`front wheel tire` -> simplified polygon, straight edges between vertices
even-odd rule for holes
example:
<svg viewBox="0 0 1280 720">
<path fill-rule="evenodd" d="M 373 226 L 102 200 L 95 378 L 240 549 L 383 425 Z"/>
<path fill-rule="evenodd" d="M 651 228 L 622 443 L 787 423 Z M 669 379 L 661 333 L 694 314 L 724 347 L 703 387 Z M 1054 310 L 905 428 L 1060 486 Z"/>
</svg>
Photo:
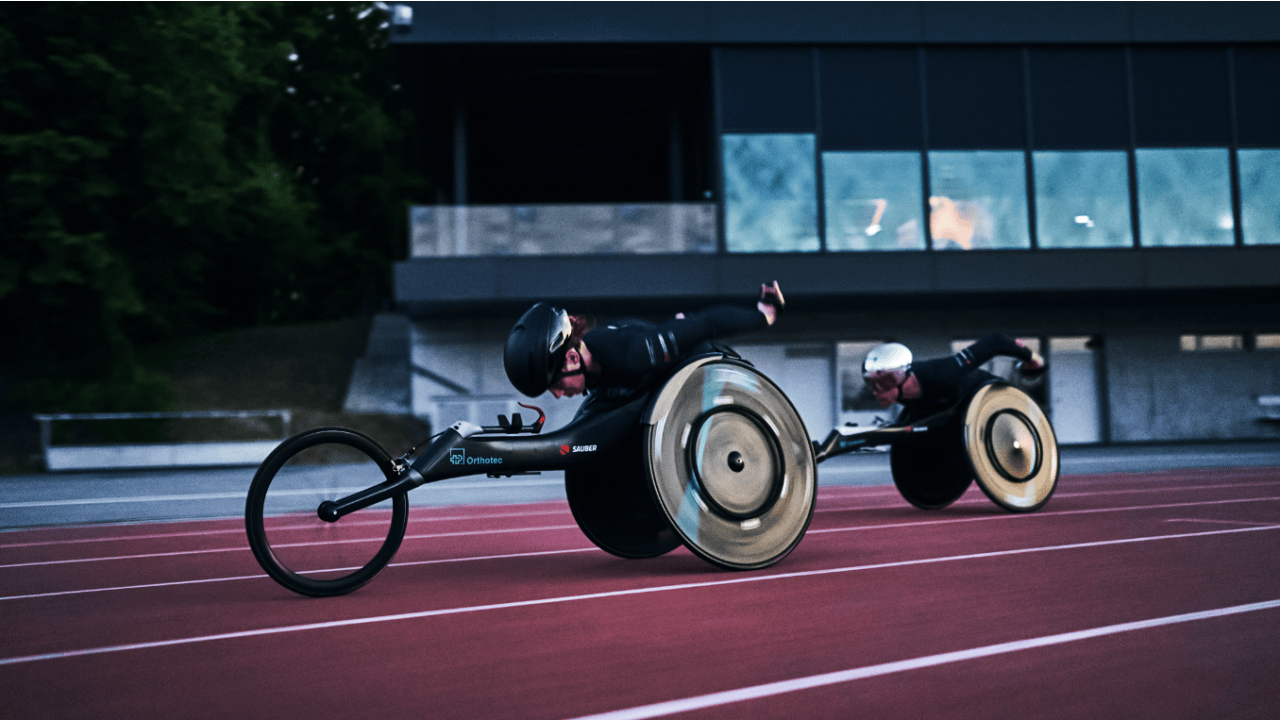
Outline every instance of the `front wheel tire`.
<svg viewBox="0 0 1280 720">
<path fill-rule="evenodd" d="M 363 489 L 396 479 L 392 459 L 378 443 L 357 431 L 339 428 L 324 428 L 306 431 L 281 443 L 260 466 L 250 486 L 245 509 L 246 529 L 251 550 L 261 567 L 281 586 L 305 596 L 326 597 L 350 593 L 368 582 L 386 566 L 398 550 L 407 528 L 408 504 L 406 493 L 395 494 L 391 499 L 347 515 L 332 523 L 321 519 L 318 510 L 322 502 L 333 501 Z"/>
</svg>

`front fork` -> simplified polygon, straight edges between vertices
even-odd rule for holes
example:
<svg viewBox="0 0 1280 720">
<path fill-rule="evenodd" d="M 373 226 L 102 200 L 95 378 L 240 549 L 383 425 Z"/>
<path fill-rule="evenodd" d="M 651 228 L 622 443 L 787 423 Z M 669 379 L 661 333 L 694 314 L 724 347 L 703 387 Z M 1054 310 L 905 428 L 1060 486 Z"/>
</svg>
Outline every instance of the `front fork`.
<svg viewBox="0 0 1280 720">
<path fill-rule="evenodd" d="M 826 439 L 820 443 L 813 441 L 815 461 L 819 463 L 832 457 L 873 447 L 890 444 L 908 434 L 928 431 L 928 427 L 915 425 L 877 428 L 858 428 L 840 427 L 833 429 Z"/>
<path fill-rule="evenodd" d="M 411 464 L 406 462 L 407 456 L 393 460 L 393 469 L 397 477 L 335 501 L 325 501 L 320 504 L 317 511 L 318 517 L 327 522 L 335 522 L 344 516 L 414 489 L 428 482 L 426 478 L 437 465 L 449 456 L 450 450 L 459 442 L 483 431 L 479 426 L 460 420 L 445 431 Z"/>
</svg>

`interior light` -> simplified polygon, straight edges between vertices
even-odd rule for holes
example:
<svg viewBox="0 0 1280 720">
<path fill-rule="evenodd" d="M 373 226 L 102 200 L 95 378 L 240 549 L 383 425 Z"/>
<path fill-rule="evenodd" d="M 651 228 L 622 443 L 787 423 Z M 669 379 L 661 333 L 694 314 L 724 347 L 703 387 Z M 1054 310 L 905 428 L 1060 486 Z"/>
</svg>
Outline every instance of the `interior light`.
<svg viewBox="0 0 1280 720">
<path fill-rule="evenodd" d="M 1094 227 L 1094 223 L 1089 216 L 1085 215 L 1079 215 L 1074 218 L 1075 223 L 1091 228 Z"/>
<path fill-rule="evenodd" d="M 1218 222 L 1218 227 L 1223 230 L 1230 230 L 1234 229 L 1234 221 L 1232 215 L 1223 215 Z"/>
</svg>

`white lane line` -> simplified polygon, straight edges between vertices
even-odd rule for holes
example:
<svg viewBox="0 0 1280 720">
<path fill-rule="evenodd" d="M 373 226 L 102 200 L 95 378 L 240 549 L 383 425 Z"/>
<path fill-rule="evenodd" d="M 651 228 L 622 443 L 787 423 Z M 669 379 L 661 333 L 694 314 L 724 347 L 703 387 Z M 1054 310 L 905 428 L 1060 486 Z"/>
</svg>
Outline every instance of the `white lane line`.
<svg viewBox="0 0 1280 720">
<path fill-rule="evenodd" d="M 25 501 L 0 503 L 0 509 L 13 509 L 129 503 L 147 503 L 204 500 L 220 500 L 233 499 L 243 501 L 246 496 L 245 492 L 200 493 L 165 495 L 124 496 L 54 500 Z M 559 484 L 563 484 L 563 480 L 554 479 L 484 482 L 474 482 L 463 484 L 438 484 L 434 486 L 442 490 L 459 490 L 545 486 Z M 365 486 L 346 488 L 333 488 L 334 492 L 351 493 L 365 489 Z M 311 490 L 276 492 L 279 495 L 313 494 Z"/>
<path fill-rule="evenodd" d="M 85 538 L 0 544 L 1 549 L 124 541 L 147 540 L 162 538 L 195 537 L 245 533 L 242 527 L 224 529 L 168 533 L 151 535 L 106 536 L 94 538 Z M 1191 486 L 1172 488 L 1147 488 L 1078 493 L 1055 493 L 1055 498 L 1082 497 L 1101 495 L 1165 492 L 1173 490 L 1209 490 L 1225 488 L 1272 486 L 1280 482 L 1257 482 Z M 565 514 L 569 512 L 568 508 L 555 510 L 451 516 L 410 517 L 411 522 L 430 522 L 461 521 Z M 899 508 L 904 506 L 895 504 L 891 506 L 816 507 L 814 512 L 848 512 L 860 510 Z M 841 494 L 862 496 L 899 495 L 895 489 L 885 491 Z M 984 497 L 958 500 L 954 505 L 982 504 L 989 501 Z M 349 523 L 348 528 L 362 523 Z M 857 486 L 842 486 L 857 490 Z M 298 526 L 303 529 L 309 526 Z"/>
<path fill-rule="evenodd" d="M 851 526 L 842 528 L 808 529 L 806 535 L 875 530 L 975 522 L 996 521 L 1069 515 L 1117 512 L 1280 500 L 1280 497 L 1235 499 L 1109 508 L 1100 508 L 1018 514 L 1012 513 L 974 517 Z M 153 558 L 211 553 L 242 552 L 250 549 L 246 546 L 157 553 L 67 559 L 8 564 L 0 564 L 0 569 L 11 568 Z M 413 535 L 406 535 L 405 540 L 425 539 L 551 530 L 577 529 L 576 525 L 565 525 Z M 291 547 L 310 545 L 367 542 L 381 542 L 382 537 L 372 537 L 317 543 L 295 543 L 280 547 Z M 895 508 L 899 506 L 883 506 L 883 508 Z"/>
<path fill-rule="evenodd" d="M 109 587 L 36 593 L 24 595 L 0 596 L 0 601 L 30 599 L 125 590 L 131 590 L 256 579 L 264 580 L 270 578 L 266 574 L 260 573 L 255 575 L 249 575 L 176 581 Z M 601 551 L 594 547 L 547 551 L 537 551 L 518 553 L 398 562 L 391 563 L 388 567 L 399 567 L 499 559 L 504 559 Z M 358 570 L 355 566 L 342 568 L 330 568 L 310 572 L 317 573 Z"/>
<path fill-rule="evenodd" d="M 641 720 L 697 710 L 896 673 L 1096 638 L 1116 634 L 1278 608 L 1280 600 L 1266 601 L 1124 623 L 979 647 L 770 683 L 580 717 L 574 720 Z"/>
<path fill-rule="evenodd" d="M 855 526 L 841 528 L 809 529 L 806 534 L 817 534 L 871 530 L 962 523 L 1050 517 L 1070 515 L 1104 513 L 1141 510 L 1161 509 L 1254 502 L 1277 501 L 1280 497 L 1265 497 L 1192 502 L 1108 508 L 1098 508 L 1074 510 L 1030 513 L 1008 513 L 975 517 Z"/>
<path fill-rule="evenodd" d="M 368 624 L 563 603 L 776 580 L 813 577 L 861 571 L 1010 556 L 1044 552 L 1092 548 L 1176 539 L 1194 538 L 1280 529 L 1280 524 L 1255 528 L 1239 528 L 1037 547 L 833 568 L 766 575 L 743 576 L 722 580 L 695 582 L 482 605 L 451 608 L 295 625 L 127 644 L 6 658 L 0 658 L 0 666 L 5 665 L 214 641 L 354 626 Z"/>
<path fill-rule="evenodd" d="M 1188 490 L 1212 490 L 1230 488 L 1257 487 L 1268 487 L 1280 485 L 1280 481 L 1267 482 L 1233 483 L 1192 486 L 1110 490 L 1091 492 L 1055 492 L 1052 498 L 1085 498 L 1104 495 L 1165 493 Z M 902 504 L 892 505 L 829 507 L 816 507 L 814 512 L 849 512 L 862 510 L 898 508 L 903 509 L 909 506 Z M 983 504 L 991 502 L 985 496 L 979 494 L 978 496 L 957 500 L 952 506 Z M 895 490 L 892 495 L 899 495 Z M 842 497 L 842 500 L 850 498 Z"/>
<path fill-rule="evenodd" d="M 231 534 L 243 535 L 246 531 L 243 527 L 224 529 L 121 536 L 111 536 L 4 544 L 0 544 L 0 549 L 111 542 L 120 541 L 147 540 L 164 538 L 197 537 Z M 410 517 L 410 523 L 424 522 L 461 521 L 484 519 L 516 518 L 549 515 L 562 515 L 571 514 L 567 508 L 560 510 L 534 511 L 512 513 L 501 513 L 455 516 Z M 344 523 L 344 527 L 386 524 L 378 521 Z M 314 525 L 300 525 L 295 527 L 286 526 L 271 528 L 276 531 L 295 529 L 312 529 Z"/>
<path fill-rule="evenodd" d="M 1185 522 L 1198 523 L 1221 524 L 1234 525 L 1257 526 L 1264 526 L 1271 523 L 1260 522 L 1238 521 L 1211 519 L 1185 518 L 1179 518 L 1175 519 L 1167 519 L 1163 522 Z"/>
<path fill-rule="evenodd" d="M 57 565 L 107 561 L 141 559 L 203 554 L 208 553 L 243 552 L 251 550 L 246 546 L 181 551 L 100 557 L 65 559 L 8 564 L 0 564 L 0 569 L 52 565 Z M 406 535 L 404 540 L 426 539 L 448 537 L 500 534 L 553 530 L 578 529 L 576 525 L 566 525 L 503 529 L 412 535 Z M 323 543 L 294 543 L 272 546 L 281 548 L 290 547 L 300 547 L 324 544 L 328 545 L 375 542 L 382 543 L 385 537 L 375 537 L 330 541 Z"/>
</svg>

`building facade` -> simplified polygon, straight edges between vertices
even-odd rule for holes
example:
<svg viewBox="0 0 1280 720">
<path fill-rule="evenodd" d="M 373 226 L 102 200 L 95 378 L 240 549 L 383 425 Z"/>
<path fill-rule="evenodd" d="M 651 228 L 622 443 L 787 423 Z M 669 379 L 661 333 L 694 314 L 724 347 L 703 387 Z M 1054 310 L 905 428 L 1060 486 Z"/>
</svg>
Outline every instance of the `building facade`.
<svg viewBox="0 0 1280 720">
<path fill-rule="evenodd" d="M 783 323 L 734 344 L 792 396 L 815 438 L 840 422 L 865 422 L 876 415 L 856 371 L 867 346 L 887 339 L 907 343 L 920 358 L 944 354 L 993 331 L 1036 342 L 1052 367 L 1039 392 L 1064 443 L 1113 443 L 1250 439 L 1280 437 L 1267 398 L 1280 392 L 1280 15 L 1273 3 L 805 3 L 429 3 L 396 5 L 393 41 L 402 83 L 420 123 L 420 158 L 438 188 L 436 203 L 410 210 L 411 247 L 395 271 L 396 308 L 412 320 L 412 408 L 437 423 L 509 411 L 517 397 L 502 374 L 501 347 L 513 320 L 532 302 L 546 299 L 589 314 L 652 317 L 749 296 L 761 281 L 779 279 L 789 301 Z M 551 423 L 566 421 L 574 408 L 546 397 Z"/>
</svg>

